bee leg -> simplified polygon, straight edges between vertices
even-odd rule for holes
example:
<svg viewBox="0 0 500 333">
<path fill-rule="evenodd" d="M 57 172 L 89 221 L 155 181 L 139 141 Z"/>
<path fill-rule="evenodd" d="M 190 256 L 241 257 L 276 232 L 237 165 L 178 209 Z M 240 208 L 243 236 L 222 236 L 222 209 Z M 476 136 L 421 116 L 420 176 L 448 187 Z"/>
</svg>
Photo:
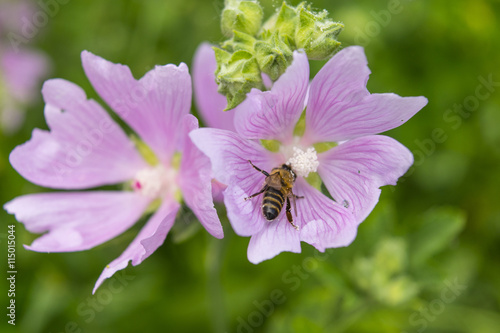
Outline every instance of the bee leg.
<svg viewBox="0 0 500 333">
<path fill-rule="evenodd" d="M 290 224 L 297 230 L 299 230 L 299 227 L 293 223 L 293 218 L 291 212 L 291 208 L 290 201 L 289 197 L 287 197 L 286 212 L 287 219 Z"/>
<path fill-rule="evenodd" d="M 296 199 L 300 199 L 305 197 L 303 196 L 298 196 L 292 193 L 291 192 L 292 201 L 294 209 L 295 215 L 296 216 L 297 216 Z"/>
<path fill-rule="evenodd" d="M 257 167 L 249 160 L 248 161 L 252 166 L 253 168 L 262 173 L 267 177 L 269 176 L 269 173 Z"/>
<path fill-rule="evenodd" d="M 247 197 L 244 199 L 245 201 L 254 197 L 258 195 L 263 193 L 268 187 L 266 186 L 264 186 L 259 192 L 255 193 L 248 197 Z"/>
</svg>

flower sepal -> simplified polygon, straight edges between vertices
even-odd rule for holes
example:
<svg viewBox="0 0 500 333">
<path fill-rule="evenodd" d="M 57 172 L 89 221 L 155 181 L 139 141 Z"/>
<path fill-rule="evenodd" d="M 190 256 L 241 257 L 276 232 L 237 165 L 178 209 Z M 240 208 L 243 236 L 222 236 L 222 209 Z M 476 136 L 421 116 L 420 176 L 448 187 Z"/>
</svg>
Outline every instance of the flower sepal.
<svg viewBox="0 0 500 333">
<path fill-rule="evenodd" d="M 255 56 L 261 70 L 269 76 L 274 81 L 278 79 L 286 70 L 286 69 L 291 63 L 293 59 L 293 50 L 288 38 L 281 37 L 276 31 L 272 33 L 268 32 L 264 35 L 269 35 L 264 40 L 255 42 Z"/>
<path fill-rule="evenodd" d="M 228 37 L 232 37 L 234 32 L 238 31 L 246 33 L 250 35 L 256 35 L 260 29 L 263 17 L 263 12 L 262 8 L 258 2 L 254 0 L 225 0 L 225 7 L 222 12 L 221 19 L 221 29 L 223 34 Z"/>
<path fill-rule="evenodd" d="M 324 11 L 319 13 L 315 13 L 305 8 L 303 4 L 300 4 L 297 9 L 299 19 L 297 25 L 295 35 L 295 41 L 298 49 L 304 49 L 310 60 L 322 60 L 330 58 L 340 46 L 340 42 L 336 38 L 344 28 L 343 24 L 327 19 L 328 12 Z"/>
<path fill-rule="evenodd" d="M 219 85 L 218 92 L 226 96 L 227 100 L 227 106 L 226 110 L 230 110 L 242 102 L 246 98 L 246 93 L 253 88 L 264 89 L 264 86 L 257 61 L 252 54 L 244 50 L 238 50 L 232 54 L 220 48 L 214 48 L 216 58 L 218 65 L 216 73 L 216 81 Z"/>
<path fill-rule="evenodd" d="M 283 41 L 288 39 L 293 46 L 293 50 L 298 49 L 304 49 L 309 59 L 314 60 L 324 60 L 330 58 L 337 50 L 340 45 L 336 38 L 345 26 L 342 23 L 336 22 L 328 18 L 328 12 L 324 10 L 320 12 L 314 12 L 311 7 L 304 2 L 295 7 L 289 5 L 284 1 L 279 11 L 264 23 L 263 28 L 264 31 L 263 36 L 266 32 L 272 34 L 277 33 Z"/>
</svg>

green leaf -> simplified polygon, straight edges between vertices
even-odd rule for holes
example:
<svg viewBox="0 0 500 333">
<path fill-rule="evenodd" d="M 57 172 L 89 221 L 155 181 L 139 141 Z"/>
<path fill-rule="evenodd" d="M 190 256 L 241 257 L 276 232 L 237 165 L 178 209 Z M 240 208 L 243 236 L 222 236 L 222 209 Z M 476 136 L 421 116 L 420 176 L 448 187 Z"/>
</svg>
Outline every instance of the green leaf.
<svg viewBox="0 0 500 333">
<path fill-rule="evenodd" d="M 360 247 L 364 249 L 364 253 L 368 254 L 372 252 L 374 247 L 378 246 L 380 240 L 394 234 L 394 225 L 397 219 L 396 212 L 393 201 L 385 199 L 381 199 L 380 201 L 365 221 L 360 225 L 358 235 L 356 239 Z"/>
<path fill-rule="evenodd" d="M 176 222 L 172 228 L 171 232 L 172 236 L 172 241 L 178 244 L 183 242 L 189 239 L 195 235 L 201 229 L 201 225 L 194 214 L 190 210 L 184 209 L 180 211 L 176 219 Z"/>
<path fill-rule="evenodd" d="M 293 326 L 293 332 L 296 333 L 320 333 L 324 332 L 324 329 L 305 316 L 298 316 L 293 319 L 292 328 Z"/>
<path fill-rule="evenodd" d="M 417 295 L 419 291 L 419 285 L 415 282 L 408 276 L 402 275 L 404 276 L 399 276 L 392 279 L 387 283 L 375 290 L 378 300 L 390 306 L 397 306 L 407 302 Z"/>
<path fill-rule="evenodd" d="M 418 226 L 418 230 L 410 236 L 410 252 L 411 256 L 410 260 L 411 264 L 415 267 L 422 264 L 431 257 L 449 246 L 453 240 L 465 226 L 466 218 L 465 213 L 460 209 L 453 207 L 439 207 L 430 210 L 422 217 Z"/>
</svg>

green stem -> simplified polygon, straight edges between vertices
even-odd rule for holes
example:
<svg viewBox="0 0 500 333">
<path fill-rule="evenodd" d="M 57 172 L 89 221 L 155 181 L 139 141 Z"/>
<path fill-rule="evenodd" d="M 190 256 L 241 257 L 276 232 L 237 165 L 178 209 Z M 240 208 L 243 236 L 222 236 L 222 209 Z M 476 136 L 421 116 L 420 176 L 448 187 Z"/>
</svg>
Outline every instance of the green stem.
<svg viewBox="0 0 500 333">
<path fill-rule="evenodd" d="M 205 262 L 207 277 L 207 284 L 208 282 L 207 291 L 208 303 L 210 308 L 209 311 L 212 323 L 213 331 L 216 332 L 226 332 L 227 328 L 226 313 L 224 304 L 223 293 L 220 278 L 221 263 L 224 251 L 225 242 L 224 239 L 220 240 L 210 236 Z"/>
</svg>

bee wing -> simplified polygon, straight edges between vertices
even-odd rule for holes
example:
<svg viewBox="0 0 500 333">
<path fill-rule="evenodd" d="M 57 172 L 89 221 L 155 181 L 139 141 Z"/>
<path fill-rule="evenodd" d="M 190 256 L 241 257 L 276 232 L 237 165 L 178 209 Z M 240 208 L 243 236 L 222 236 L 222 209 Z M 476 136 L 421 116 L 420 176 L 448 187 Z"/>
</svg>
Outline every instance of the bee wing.
<svg viewBox="0 0 500 333">
<path fill-rule="evenodd" d="M 272 174 L 267 177 L 266 178 L 265 182 L 268 186 L 273 188 L 277 190 L 280 190 L 282 187 L 281 181 L 281 177 L 280 175 L 276 173 L 277 174 Z"/>
<path fill-rule="evenodd" d="M 291 196 L 294 210 L 295 214 L 296 217 L 297 215 L 296 200 L 296 196 L 290 191 L 289 197 L 290 196 Z"/>
</svg>

